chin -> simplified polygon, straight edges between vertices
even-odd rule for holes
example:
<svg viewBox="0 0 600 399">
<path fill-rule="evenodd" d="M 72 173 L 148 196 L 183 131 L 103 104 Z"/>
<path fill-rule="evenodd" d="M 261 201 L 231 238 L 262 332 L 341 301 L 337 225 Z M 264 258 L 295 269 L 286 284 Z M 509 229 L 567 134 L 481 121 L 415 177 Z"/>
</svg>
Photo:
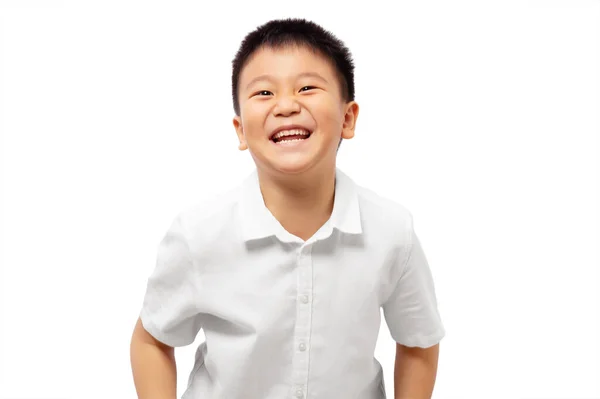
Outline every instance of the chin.
<svg viewBox="0 0 600 399">
<path fill-rule="evenodd" d="M 261 162 L 256 162 L 257 166 L 264 171 L 268 171 L 269 174 L 275 174 L 294 175 L 301 174 L 310 170 L 314 167 L 314 163 L 309 160 L 303 159 L 298 159 L 296 160 L 286 160 L 282 162 L 281 160 L 269 160 Z"/>
<path fill-rule="evenodd" d="M 310 164 L 302 163 L 288 163 L 284 164 L 276 164 L 272 165 L 272 169 L 276 170 L 278 172 L 291 175 L 300 174 L 305 172 L 311 169 Z"/>
<path fill-rule="evenodd" d="M 265 148 L 266 151 L 262 151 L 254 153 L 250 151 L 258 168 L 269 173 L 293 175 L 305 173 L 330 163 L 325 159 L 331 157 L 335 164 L 336 151 L 330 154 L 326 151 L 306 151 L 272 152 Z"/>
</svg>

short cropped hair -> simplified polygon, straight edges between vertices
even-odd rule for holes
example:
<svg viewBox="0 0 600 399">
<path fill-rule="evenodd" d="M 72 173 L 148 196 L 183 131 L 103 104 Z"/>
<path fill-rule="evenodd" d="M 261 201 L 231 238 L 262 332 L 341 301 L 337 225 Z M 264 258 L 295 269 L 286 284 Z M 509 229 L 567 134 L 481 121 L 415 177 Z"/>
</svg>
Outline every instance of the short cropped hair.
<svg viewBox="0 0 600 399">
<path fill-rule="evenodd" d="M 232 62 L 232 93 L 235 115 L 240 116 L 240 109 L 238 92 L 239 86 L 239 77 L 243 68 L 253 54 L 258 50 L 264 47 L 276 49 L 292 46 L 305 46 L 325 57 L 335 68 L 341 88 L 341 96 L 345 102 L 353 101 L 355 96 L 354 81 L 354 65 L 350 51 L 342 41 L 316 23 L 298 18 L 289 18 L 285 19 L 272 20 L 260 26 L 245 36 Z"/>
</svg>

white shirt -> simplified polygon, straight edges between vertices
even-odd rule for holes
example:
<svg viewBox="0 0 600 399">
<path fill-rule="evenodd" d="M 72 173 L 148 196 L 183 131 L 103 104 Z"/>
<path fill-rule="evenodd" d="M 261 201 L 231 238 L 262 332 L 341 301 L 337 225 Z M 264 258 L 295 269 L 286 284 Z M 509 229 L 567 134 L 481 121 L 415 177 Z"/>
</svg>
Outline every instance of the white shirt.
<svg viewBox="0 0 600 399">
<path fill-rule="evenodd" d="M 140 317 L 146 330 L 161 342 L 176 348 L 193 343 L 201 327 L 207 339 L 196 350 L 195 361 L 183 399 L 382 399 L 386 397 L 382 369 L 374 354 L 381 321 L 381 308 L 392 337 L 396 342 L 408 346 L 429 347 L 438 343 L 445 333 L 438 311 L 432 275 L 414 228 L 411 213 L 401 205 L 356 184 L 338 168 L 336 172 L 334 207 L 330 219 L 306 242 L 286 231 L 264 205 L 256 170 L 239 186 L 211 202 L 194 204 L 178 214 L 159 245 L 156 266 L 149 278 Z"/>
</svg>

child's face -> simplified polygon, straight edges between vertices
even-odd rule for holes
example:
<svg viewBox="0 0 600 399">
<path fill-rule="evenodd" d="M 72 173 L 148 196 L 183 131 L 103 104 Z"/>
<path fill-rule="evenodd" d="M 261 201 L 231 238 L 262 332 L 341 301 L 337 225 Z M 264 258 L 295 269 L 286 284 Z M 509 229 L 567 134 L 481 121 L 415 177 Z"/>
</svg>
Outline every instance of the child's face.
<svg viewBox="0 0 600 399">
<path fill-rule="evenodd" d="M 343 101 L 336 71 L 326 59 L 306 48 L 296 46 L 283 49 L 264 48 L 257 51 L 242 70 L 239 79 L 239 92 L 240 116 L 236 116 L 233 121 L 240 143 L 240 150 L 249 149 L 259 169 L 287 173 L 299 173 L 310 169 L 334 166 L 338 144 L 341 138 L 348 139 L 353 138 L 355 124 L 358 113 L 358 105 L 353 101 L 347 103 Z M 273 132 L 286 125 L 299 125 L 312 133 L 307 139 L 291 143 L 276 143 L 271 139 Z"/>
</svg>

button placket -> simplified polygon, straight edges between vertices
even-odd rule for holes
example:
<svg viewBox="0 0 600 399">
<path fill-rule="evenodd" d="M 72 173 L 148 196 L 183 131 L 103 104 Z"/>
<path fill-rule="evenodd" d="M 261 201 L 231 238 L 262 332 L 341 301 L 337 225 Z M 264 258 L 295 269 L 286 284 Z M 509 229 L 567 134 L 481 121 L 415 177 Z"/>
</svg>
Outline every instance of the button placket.
<svg viewBox="0 0 600 399">
<path fill-rule="evenodd" d="M 297 256 L 297 291 L 299 295 L 297 303 L 297 315 L 295 329 L 294 340 L 296 343 L 296 348 L 293 359 L 293 380 L 296 397 L 301 398 L 305 397 L 308 381 L 308 375 L 309 353 L 308 349 L 310 340 L 310 333 L 312 326 L 312 308 L 310 299 L 312 291 L 312 265 L 311 250 L 312 244 L 305 244 L 300 250 Z"/>
</svg>

